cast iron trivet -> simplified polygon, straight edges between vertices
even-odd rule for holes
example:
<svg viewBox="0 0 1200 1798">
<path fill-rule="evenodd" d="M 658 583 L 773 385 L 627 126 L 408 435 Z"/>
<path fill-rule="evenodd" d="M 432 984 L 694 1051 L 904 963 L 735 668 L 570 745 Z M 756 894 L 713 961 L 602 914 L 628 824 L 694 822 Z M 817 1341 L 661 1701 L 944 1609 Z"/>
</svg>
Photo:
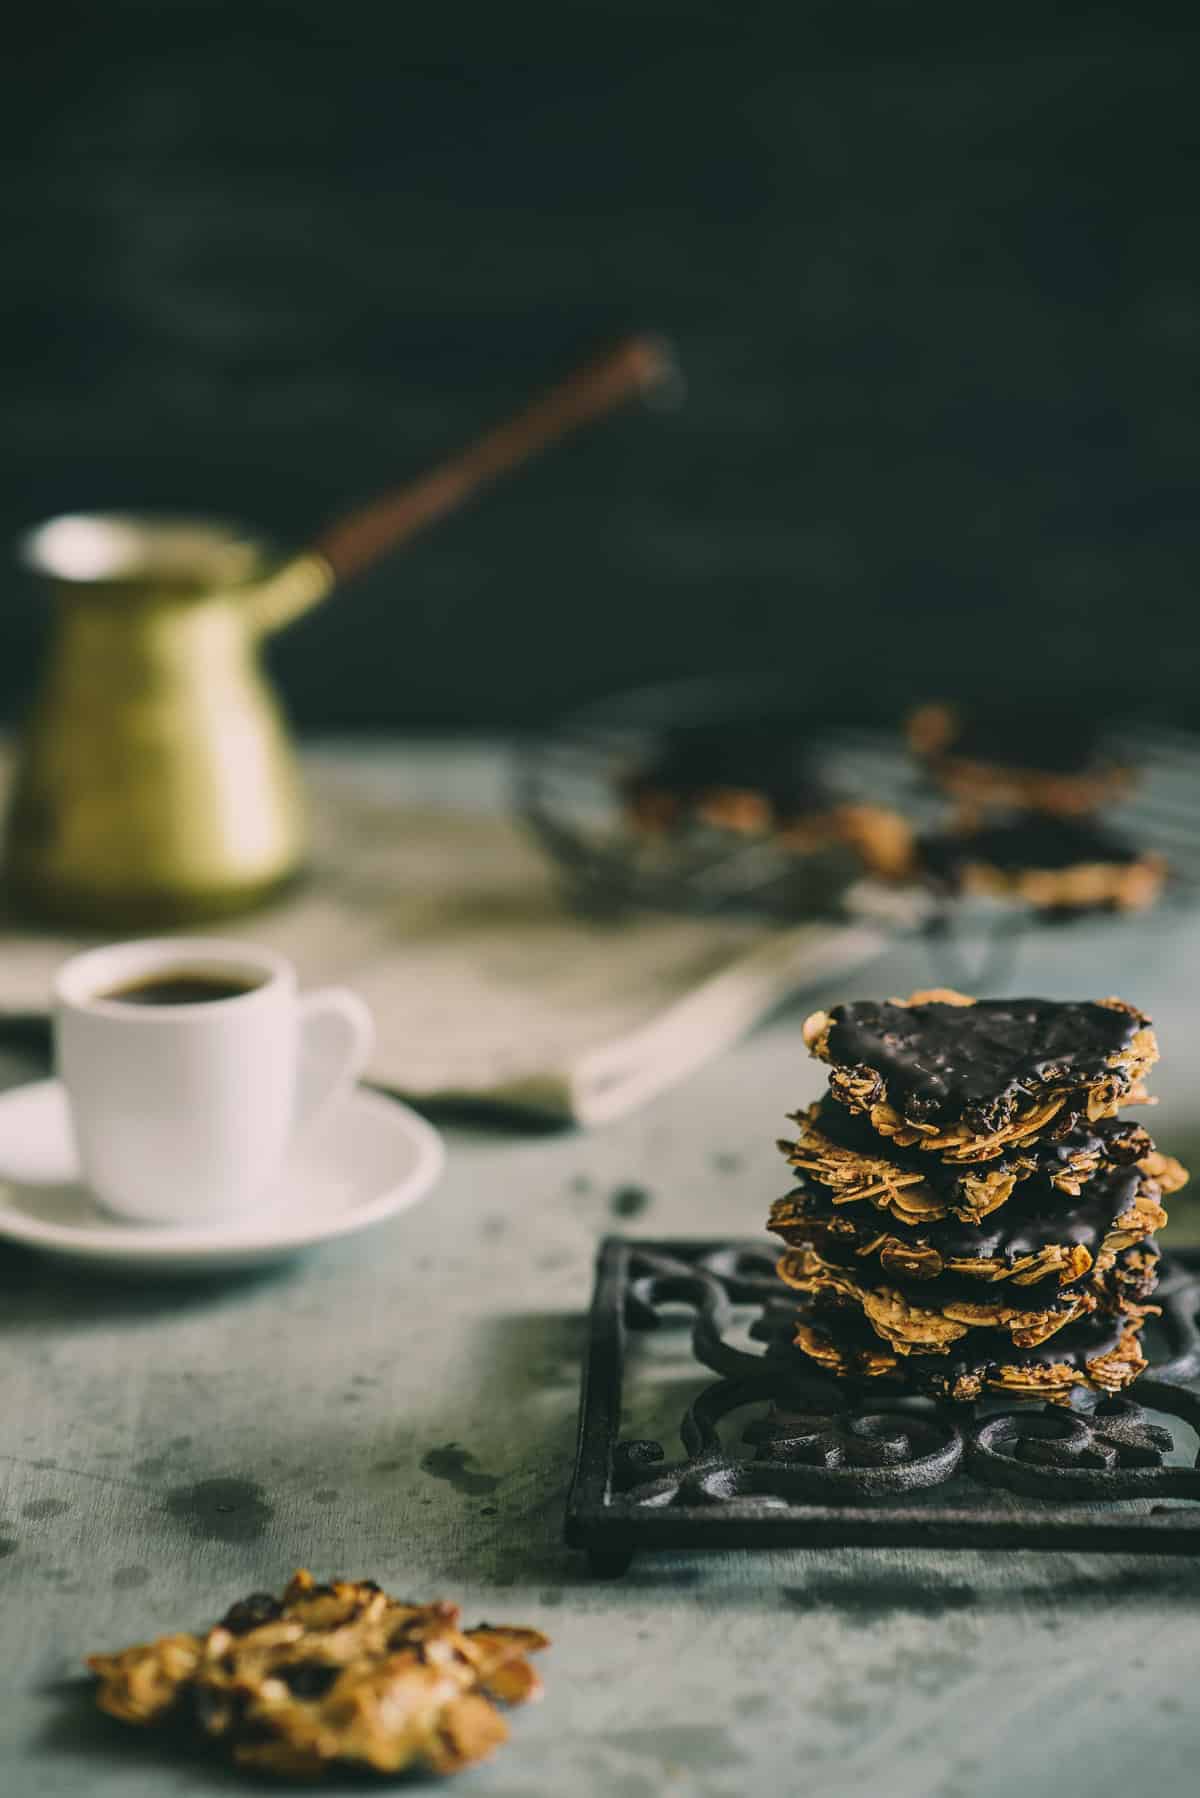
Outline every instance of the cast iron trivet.
<svg viewBox="0 0 1200 1798">
<path fill-rule="evenodd" d="M 965 1407 L 903 1397 L 874 1382 L 853 1389 L 805 1366 L 790 1344 L 798 1303 L 773 1274 L 778 1251 L 760 1242 L 649 1241 L 609 1238 L 599 1252 L 583 1383 L 576 1467 L 567 1507 L 566 1541 L 587 1551 L 597 1574 L 623 1573 L 637 1550 L 865 1546 L 1040 1549 L 1172 1553 L 1200 1551 L 1200 1465 L 1180 1458 L 1200 1416 L 1200 1349 L 1200 1271 L 1177 1256 L 1165 1269 L 1156 1297 L 1163 1314 L 1150 1335 L 1151 1369 L 1129 1396 L 1078 1402 L 1074 1408 L 996 1400 Z M 692 1346 L 697 1362 L 718 1375 L 688 1406 L 679 1425 L 686 1459 L 668 1462 L 660 1442 L 621 1437 L 627 1352 L 642 1332 L 680 1325 L 680 1306 L 692 1313 Z M 722 1422 L 744 1412 L 741 1427 L 722 1440 Z"/>
</svg>

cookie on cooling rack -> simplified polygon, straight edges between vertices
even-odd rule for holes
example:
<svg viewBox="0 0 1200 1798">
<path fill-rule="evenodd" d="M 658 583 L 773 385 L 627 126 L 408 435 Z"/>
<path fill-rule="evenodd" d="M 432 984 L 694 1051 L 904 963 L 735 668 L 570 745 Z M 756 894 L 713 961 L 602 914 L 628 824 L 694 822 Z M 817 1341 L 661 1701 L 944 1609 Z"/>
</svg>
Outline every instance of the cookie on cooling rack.
<svg viewBox="0 0 1200 1798">
<path fill-rule="evenodd" d="M 1044 912 L 1076 913 L 1100 910 L 1143 910 L 1159 898 L 1167 872 L 1166 859 L 1157 852 L 1140 849 L 1091 819 L 1026 813 L 984 826 L 960 828 L 919 838 L 915 855 L 921 871 L 936 887 L 948 892 L 996 897 L 1026 903 Z"/>
<path fill-rule="evenodd" d="M 1140 1082 L 1159 1056 L 1149 1018 L 1118 998 L 1086 1003 L 1029 998 L 976 1001 L 946 988 L 912 994 L 907 1001 L 859 1001 L 812 1014 L 804 1024 L 804 1038 L 812 1053 L 832 1066 L 829 1093 L 849 1111 L 866 1115 L 875 1131 L 902 1146 L 913 1145 L 951 1161 L 987 1161 L 1014 1145 L 1032 1142 L 1065 1116 L 1107 1117 L 1140 1096 Z"/>
<path fill-rule="evenodd" d="M 1059 1115 L 1047 1134 L 1030 1143 L 1011 1146 L 985 1162 L 963 1164 L 940 1161 L 915 1148 L 898 1147 L 894 1140 L 882 1141 L 864 1114 L 850 1112 L 828 1095 L 792 1118 L 798 1127 L 796 1139 L 779 1141 L 778 1148 L 807 1185 L 823 1188 L 834 1206 L 848 1206 L 863 1202 L 909 1226 L 951 1217 L 975 1224 L 1007 1202 L 1020 1182 L 1038 1174 L 1059 1192 L 1076 1194 L 1104 1163 L 1128 1166 L 1156 1152 L 1143 1126 L 1117 1117 L 1090 1124 L 1077 1117 Z M 1167 1158 L 1160 1157 L 1165 1172 L 1156 1176 L 1169 1191 Z"/>
<path fill-rule="evenodd" d="M 987 1285 L 1004 1282 L 1025 1292 L 1050 1279 L 1064 1286 L 1093 1272 L 1103 1273 L 1167 1222 L 1162 1185 L 1137 1166 L 1107 1168 L 1088 1182 L 1077 1199 L 1068 1199 L 1041 1174 L 1029 1178 L 1009 1202 L 977 1225 L 953 1219 L 918 1225 L 883 1223 L 870 1207 L 838 1205 L 824 1189 L 808 1184 L 774 1203 L 768 1227 L 792 1248 L 813 1247 L 825 1261 L 874 1270 L 875 1277 L 911 1282 L 921 1290 L 948 1275 Z M 1187 1180 L 1183 1168 L 1172 1162 L 1176 1188 Z"/>
<path fill-rule="evenodd" d="M 87 1661 L 99 1682 L 97 1702 L 108 1714 L 132 1724 L 179 1724 L 220 1742 L 239 1766 L 295 1779 L 353 1765 L 389 1774 L 415 1767 L 448 1774 L 487 1757 L 509 1734 L 495 1701 L 519 1703 L 540 1695 L 540 1681 L 526 1657 L 548 1643 L 537 1630 L 488 1625 L 461 1631 L 457 1607 L 443 1602 L 421 1605 L 391 1599 L 373 1581 L 315 1583 L 310 1573 L 298 1571 L 280 1598 L 260 1593 L 238 1603 L 204 1636 L 180 1634 Z"/>
<path fill-rule="evenodd" d="M 922 705 L 910 714 L 904 727 L 908 745 L 940 786 L 969 807 L 1007 807 L 1072 816 L 1093 811 L 1121 796 L 1132 784 L 1133 770 L 1110 751 L 1100 730 L 1088 721 L 1059 712 L 982 705 L 962 706 L 941 702 Z"/>
<path fill-rule="evenodd" d="M 789 854 L 804 855 L 840 847 L 852 851 L 867 871 L 886 879 L 900 878 L 911 871 L 913 838 L 910 826 L 900 814 L 882 805 L 847 803 L 831 790 L 810 747 L 783 739 L 778 729 L 731 725 L 678 729 L 666 736 L 657 753 L 622 779 L 622 798 L 629 821 L 637 833 L 653 837 L 702 828 L 753 838 L 771 837 Z"/>
<path fill-rule="evenodd" d="M 895 1383 L 899 1372 L 903 1390 L 963 1403 L 991 1395 L 1068 1404 L 1077 1388 L 1111 1395 L 1131 1385 L 1148 1366 L 1140 1340 L 1144 1319 L 1134 1311 L 1114 1317 L 1090 1316 L 1066 1326 L 1040 1345 L 1021 1349 L 1005 1333 L 980 1330 L 965 1333 L 944 1356 L 903 1358 L 894 1353 L 858 1313 L 814 1305 L 803 1312 L 796 1326 L 795 1347 L 820 1367 L 840 1377 Z"/>
</svg>

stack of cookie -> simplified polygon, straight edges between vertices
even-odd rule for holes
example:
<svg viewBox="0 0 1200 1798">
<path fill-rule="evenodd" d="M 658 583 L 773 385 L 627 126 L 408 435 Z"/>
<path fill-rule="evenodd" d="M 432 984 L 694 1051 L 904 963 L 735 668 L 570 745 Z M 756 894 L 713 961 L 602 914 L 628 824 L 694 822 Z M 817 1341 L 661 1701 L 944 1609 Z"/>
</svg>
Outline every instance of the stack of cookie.
<svg viewBox="0 0 1200 1798">
<path fill-rule="evenodd" d="M 1113 1393 L 1129 1385 L 1147 1365 L 1139 1338 L 1157 1278 L 1154 1232 L 1167 1222 L 1161 1199 L 1186 1183 L 1186 1172 L 1120 1111 L 1146 1097 L 1141 1083 L 1159 1054 L 1148 1019 L 1124 1001 L 975 1000 L 939 989 L 901 1001 L 848 1003 L 809 1017 L 804 1034 L 812 1053 L 832 1066 L 828 1094 L 798 1117 L 799 1135 L 781 1146 L 799 1176 L 799 1186 L 771 1209 L 770 1226 L 789 1245 L 778 1266 L 782 1279 L 807 1296 L 795 1342 L 813 1361 L 842 1376 L 901 1376 L 910 1389 L 966 1402 L 988 1392 L 1068 1402 L 1075 1387 Z"/>
</svg>

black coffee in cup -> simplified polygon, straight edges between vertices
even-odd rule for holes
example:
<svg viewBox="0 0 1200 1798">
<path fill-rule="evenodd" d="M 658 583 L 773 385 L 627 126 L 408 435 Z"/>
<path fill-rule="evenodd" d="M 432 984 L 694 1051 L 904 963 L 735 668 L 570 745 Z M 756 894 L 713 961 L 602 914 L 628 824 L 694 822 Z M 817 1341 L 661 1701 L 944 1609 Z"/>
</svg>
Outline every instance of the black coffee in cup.
<svg viewBox="0 0 1200 1798">
<path fill-rule="evenodd" d="M 169 969 L 140 977 L 136 980 L 98 994 L 99 999 L 133 1005 L 153 1007 L 179 1006 L 218 1002 L 242 996 L 262 984 L 259 979 L 211 971 L 179 969 Z"/>
</svg>

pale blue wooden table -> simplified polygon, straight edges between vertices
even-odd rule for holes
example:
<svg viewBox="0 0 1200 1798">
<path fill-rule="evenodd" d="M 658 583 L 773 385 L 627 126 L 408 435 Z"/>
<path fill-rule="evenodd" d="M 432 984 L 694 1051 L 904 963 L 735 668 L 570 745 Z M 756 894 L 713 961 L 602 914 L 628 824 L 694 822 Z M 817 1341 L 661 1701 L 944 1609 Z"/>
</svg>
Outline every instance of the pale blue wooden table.
<svg viewBox="0 0 1200 1798">
<path fill-rule="evenodd" d="M 773 1142 L 785 1115 L 819 1083 L 799 1040 L 799 1020 L 818 993 L 642 1112 L 598 1134 L 521 1135 L 481 1126 L 449 1129 L 450 1171 L 432 1200 L 383 1228 L 260 1278 L 191 1286 L 99 1283 L 17 1250 L 0 1251 L 0 1792 L 7 1798 L 150 1798 L 239 1788 L 236 1776 L 168 1759 L 151 1741 L 94 1717 L 78 1678 L 83 1653 L 208 1621 L 239 1593 L 281 1584 L 294 1566 L 373 1577 L 406 1594 L 456 1597 L 470 1616 L 536 1623 L 552 1635 L 545 1703 L 514 1715 L 512 1746 L 462 1784 L 480 1797 L 735 1798 L 752 1791 L 925 1798 L 1013 1798 L 1013 1793 L 1193 1798 L 1200 1775 L 1200 1712 L 1195 1703 L 1200 1569 L 1194 1562 L 1062 1555 L 856 1551 L 652 1558 L 615 1584 L 594 1584 L 559 1534 L 575 1426 L 581 1331 L 596 1238 L 615 1226 L 645 1235 L 755 1233 L 782 1181 Z M 1200 923 L 1156 919 L 1049 934 L 1028 946 L 1019 986 L 1064 995 L 1124 994 L 1155 1013 L 1164 1052 L 1155 1127 L 1165 1145 L 1199 1165 Z M 395 773 L 418 798 L 499 801 L 494 757 L 395 753 Z M 857 977 L 854 992 L 886 994 L 929 982 L 923 951 L 907 946 Z M 646 1197 L 633 1220 L 616 1194 L 633 1185 Z M 31 1065 L 8 1054 L 4 1080 L 24 1078 Z"/>
</svg>

